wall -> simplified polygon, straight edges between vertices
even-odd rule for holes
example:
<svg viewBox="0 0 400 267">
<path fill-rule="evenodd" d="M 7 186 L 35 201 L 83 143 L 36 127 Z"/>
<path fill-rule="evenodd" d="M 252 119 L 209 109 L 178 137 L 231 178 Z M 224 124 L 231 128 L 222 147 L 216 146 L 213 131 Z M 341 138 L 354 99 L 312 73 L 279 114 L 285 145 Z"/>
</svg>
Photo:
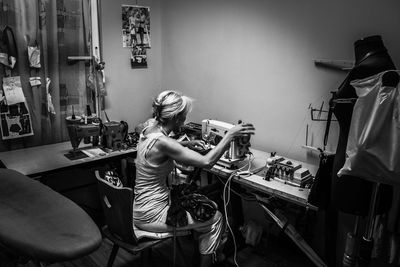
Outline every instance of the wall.
<svg viewBox="0 0 400 267">
<path fill-rule="evenodd" d="M 106 63 L 105 68 L 107 94 L 106 101 L 106 111 L 110 119 L 119 121 L 124 120 L 128 122 L 131 131 L 136 125 L 151 116 L 151 105 L 152 99 L 157 93 L 161 87 L 162 60 L 161 53 L 161 18 L 160 1 L 156 0 L 137 1 L 129 0 L 101 0 L 101 18 L 103 59 Z M 121 5 L 136 5 L 150 7 L 150 19 L 151 42 L 152 48 L 147 50 L 148 60 L 148 69 L 131 69 L 130 62 L 130 48 L 122 48 L 122 32 Z"/>
<path fill-rule="evenodd" d="M 322 147 L 325 122 L 311 122 L 309 104 L 318 109 L 324 100 L 326 110 L 331 90 L 336 90 L 345 76 L 345 72 L 328 70 L 314 65 L 313 59 L 354 60 L 353 44 L 357 39 L 376 34 L 381 34 L 396 65 L 400 67 L 400 35 L 398 30 L 400 25 L 400 1 L 388 0 L 381 4 L 376 1 L 357 0 L 353 1 L 295 1 L 251 0 L 247 1 L 229 0 L 205 0 L 201 1 L 179 0 L 163 1 L 162 12 L 163 17 L 162 30 L 163 41 L 162 48 L 162 88 L 176 89 L 196 99 L 195 109 L 188 120 L 199 122 L 207 117 L 235 123 L 238 119 L 255 124 L 257 130 L 252 142 L 253 147 L 269 151 L 276 151 L 282 155 L 308 162 L 317 162 L 317 153 L 306 151 L 300 147 L 305 144 L 306 125 L 309 125 L 309 145 Z M 327 150 L 335 150 L 337 142 L 337 124 L 333 123 Z"/>
<path fill-rule="evenodd" d="M 306 125 L 310 125 L 308 145 L 322 147 L 325 122 L 311 122 L 309 106 L 319 108 L 324 100 L 326 110 L 331 91 L 336 90 L 345 77 L 345 72 L 335 71 L 314 66 L 313 59 L 354 60 L 353 43 L 360 38 L 377 34 L 381 35 L 396 65 L 400 67 L 400 15 L 400 1 L 394 0 L 377 1 L 373 0 L 302 1 L 290 0 L 281 1 L 275 0 L 205 0 L 201 1 L 187 0 L 142 0 L 137 4 L 150 6 L 152 48 L 148 51 L 149 69 L 130 70 L 129 50 L 121 47 L 121 4 L 136 4 L 136 1 L 102 0 L 103 53 L 106 64 L 107 87 L 108 93 L 106 110 L 112 119 L 128 121 L 129 125 L 134 126 L 148 117 L 152 98 L 163 89 L 173 89 L 178 90 L 196 99 L 194 110 L 187 121 L 199 122 L 207 117 L 235 123 L 239 119 L 254 123 L 257 130 L 252 142 L 253 147 L 267 151 L 276 151 L 281 155 L 311 163 L 318 163 L 317 153 L 304 150 Z M 349 218 L 347 224 L 339 232 L 338 263 L 343 249 L 345 233 L 352 230 L 353 218 Z M 333 123 L 327 150 L 335 150 L 338 130 L 337 124 Z"/>
<path fill-rule="evenodd" d="M 306 126 L 310 126 L 308 144 L 317 147 L 322 147 L 325 122 L 311 121 L 309 106 L 319 109 L 323 101 L 326 110 L 331 91 L 336 90 L 346 73 L 316 67 L 312 59 L 334 59 L 353 60 L 353 44 L 355 40 L 374 34 L 381 34 L 396 65 L 400 66 L 400 36 L 397 29 L 400 24 L 399 8 L 400 2 L 395 0 L 386 0 L 384 5 L 378 6 L 376 1 L 355 0 L 351 5 L 345 0 L 332 2 L 312 0 L 308 1 L 269 1 L 257 0 L 244 1 L 232 0 L 205 1 L 181 0 L 111 1 L 101 0 L 103 58 L 106 63 L 107 92 L 106 111 L 111 119 L 127 121 L 132 128 L 151 115 L 150 107 L 152 98 L 163 89 L 176 89 L 196 99 L 195 109 L 187 120 L 198 122 L 208 117 L 235 123 L 238 119 L 254 123 L 258 131 L 251 142 L 254 147 L 311 163 L 317 163 L 317 153 L 304 150 Z M 123 48 L 121 40 L 121 4 L 150 6 L 152 48 L 148 50 L 149 67 L 145 69 L 130 69 L 129 48 Z M 335 151 L 337 139 L 337 124 L 333 123 L 327 150 Z"/>
</svg>

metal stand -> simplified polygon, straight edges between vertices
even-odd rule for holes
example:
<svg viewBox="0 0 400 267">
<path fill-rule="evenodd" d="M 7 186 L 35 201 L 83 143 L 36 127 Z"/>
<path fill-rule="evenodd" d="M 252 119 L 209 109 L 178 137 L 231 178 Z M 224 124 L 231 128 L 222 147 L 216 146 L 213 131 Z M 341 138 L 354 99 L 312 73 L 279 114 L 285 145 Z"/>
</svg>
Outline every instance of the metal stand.
<svg viewBox="0 0 400 267">
<path fill-rule="evenodd" d="M 284 232 L 306 255 L 315 265 L 315 266 L 322 267 L 326 267 L 327 265 L 323 261 L 307 243 L 297 231 L 288 221 L 284 216 L 280 215 L 280 219 L 269 209 L 266 206 L 259 202 L 260 205 L 266 212 L 278 225 Z"/>
<path fill-rule="evenodd" d="M 373 189 L 367 221 L 366 228 L 360 244 L 359 261 L 359 267 L 366 267 L 370 266 L 371 256 L 372 250 L 374 245 L 373 234 L 373 229 L 375 220 L 376 208 L 378 202 L 379 204 L 379 189 L 381 184 L 377 181 Z"/>
<path fill-rule="evenodd" d="M 362 267 L 366 267 L 370 266 L 371 257 L 372 251 L 374 244 L 373 235 L 373 231 L 375 220 L 376 208 L 379 201 L 379 194 L 380 184 L 379 182 L 374 185 L 372 193 L 365 231 L 361 239 L 362 240 L 358 240 L 358 234 L 360 223 L 360 218 L 358 215 L 356 218 L 355 227 L 353 233 L 348 233 L 346 242 L 345 251 L 343 257 L 342 267 L 353 267 L 357 266 Z"/>
<path fill-rule="evenodd" d="M 360 223 L 360 216 L 356 216 L 356 219 L 354 228 L 353 232 L 348 232 L 345 247 L 345 251 L 343 256 L 342 265 L 344 267 L 355 267 L 357 263 L 358 254 L 359 250 L 359 239 L 358 235 Z"/>
</svg>

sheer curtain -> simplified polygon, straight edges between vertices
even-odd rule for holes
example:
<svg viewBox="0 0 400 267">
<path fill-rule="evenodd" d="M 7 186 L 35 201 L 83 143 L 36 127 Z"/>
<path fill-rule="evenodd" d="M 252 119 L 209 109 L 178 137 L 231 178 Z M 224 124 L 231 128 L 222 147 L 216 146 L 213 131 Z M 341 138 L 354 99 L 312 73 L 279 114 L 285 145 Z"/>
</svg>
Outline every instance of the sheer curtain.
<svg viewBox="0 0 400 267">
<path fill-rule="evenodd" d="M 91 34 L 90 0 L 0 0 L 0 53 L 9 51 L 4 36 L 3 29 L 7 26 L 13 30 L 17 53 L 15 66 L 11 70 L 11 76 L 20 76 L 21 85 L 31 119 L 33 135 L 14 139 L 0 140 L 0 151 L 4 151 L 26 147 L 55 143 L 69 140 L 65 123 L 65 118 L 72 115 L 72 106 L 76 115 L 85 114 L 88 104 L 92 112 L 95 112 L 95 89 L 92 60 L 67 60 L 73 56 L 90 56 Z M 31 68 L 28 56 L 28 46 L 34 47 L 38 46 L 40 53 L 40 68 Z M 10 68 L 0 63 L 0 79 L 3 80 Z M 40 77 L 41 85 L 32 86 L 28 80 L 32 77 Z"/>
</svg>

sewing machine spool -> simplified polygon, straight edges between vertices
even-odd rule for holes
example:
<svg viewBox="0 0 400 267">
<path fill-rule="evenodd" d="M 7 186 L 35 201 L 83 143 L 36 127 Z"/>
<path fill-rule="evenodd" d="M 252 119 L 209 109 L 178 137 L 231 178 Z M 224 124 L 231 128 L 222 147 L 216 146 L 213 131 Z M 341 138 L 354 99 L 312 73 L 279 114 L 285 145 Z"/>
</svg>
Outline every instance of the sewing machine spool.
<svg viewBox="0 0 400 267">
<path fill-rule="evenodd" d="M 81 123 L 82 119 L 82 117 L 80 116 L 69 116 L 65 119 L 67 123 L 67 125 L 75 124 L 77 124 Z"/>
</svg>

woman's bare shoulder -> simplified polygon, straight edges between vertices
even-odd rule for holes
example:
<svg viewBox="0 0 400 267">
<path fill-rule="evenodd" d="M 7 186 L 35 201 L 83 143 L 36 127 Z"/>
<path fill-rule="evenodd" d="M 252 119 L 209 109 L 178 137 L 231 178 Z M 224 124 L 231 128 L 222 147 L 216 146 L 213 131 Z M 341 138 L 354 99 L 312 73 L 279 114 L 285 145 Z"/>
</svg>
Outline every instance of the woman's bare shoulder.
<svg viewBox="0 0 400 267">
<path fill-rule="evenodd" d="M 172 150 L 177 149 L 178 149 L 183 146 L 176 140 L 170 137 L 168 137 L 164 135 L 163 135 L 158 138 L 159 142 L 158 143 L 159 148 L 164 149 Z"/>
</svg>

